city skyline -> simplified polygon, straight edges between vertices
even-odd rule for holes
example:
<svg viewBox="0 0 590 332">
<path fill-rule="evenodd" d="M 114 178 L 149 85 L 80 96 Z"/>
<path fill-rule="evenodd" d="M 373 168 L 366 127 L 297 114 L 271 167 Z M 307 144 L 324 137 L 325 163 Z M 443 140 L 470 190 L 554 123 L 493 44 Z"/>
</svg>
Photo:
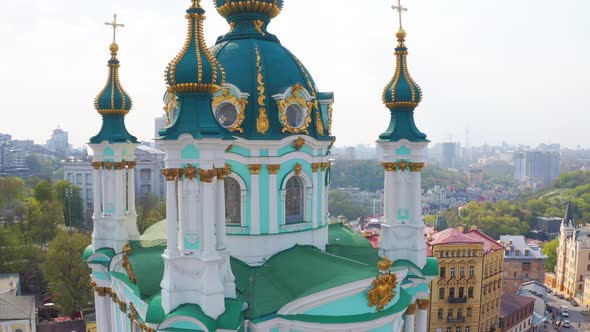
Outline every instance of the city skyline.
<svg viewBox="0 0 590 332">
<path fill-rule="evenodd" d="M 584 89 L 590 82 L 590 65 L 583 60 L 589 56 L 590 49 L 577 41 L 589 38 L 590 26 L 584 16 L 590 4 L 580 1 L 572 1 L 555 6 L 548 1 L 473 3 L 463 0 L 446 3 L 407 0 L 404 27 L 408 33 L 409 65 L 414 79 L 424 90 L 424 101 L 416 110 L 416 122 L 432 142 L 457 141 L 466 143 L 466 131 L 469 127 L 469 145 L 496 144 L 506 141 L 535 146 L 540 143 L 559 143 L 564 147 L 574 148 L 590 138 L 584 127 L 589 101 L 584 98 Z M 92 102 L 106 80 L 106 64 L 112 31 L 102 24 L 115 12 L 126 26 L 117 36 L 120 45 L 121 81 L 135 102 L 127 122 L 130 131 L 144 141 L 153 137 L 154 118 L 163 114 L 161 100 L 165 89 L 162 74 L 167 62 L 178 52 L 185 27 L 184 12 L 190 1 L 167 2 L 165 8 L 159 0 L 89 3 L 70 0 L 60 0 L 50 3 L 31 1 L 1 3 L 0 35 L 16 52 L 2 53 L 4 77 L 0 84 L 7 97 L 4 107 L 8 110 L 8 120 L 0 124 L 0 132 L 9 133 L 16 139 L 31 139 L 43 144 L 58 125 L 69 133 L 71 142 L 78 147 L 99 131 L 100 117 L 92 107 Z M 284 11 L 268 27 L 307 67 L 321 90 L 335 92 L 333 133 L 338 137 L 337 146 L 374 145 L 376 131 L 384 131 L 389 115 L 380 98 L 382 89 L 391 77 L 395 63 L 393 55 L 397 25 L 396 13 L 390 10 L 393 1 L 378 1 L 369 3 L 301 0 L 286 2 Z M 228 31 L 227 24 L 215 11 L 211 2 L 203 2 L 208 18 L 204 25 L 207 44 L 213 45 L 216 37 Z M 301 20 L 318 21 L 327 12 L 335 13 L 317 36 L 314 25 L 300 25 Z"/>
</svg>

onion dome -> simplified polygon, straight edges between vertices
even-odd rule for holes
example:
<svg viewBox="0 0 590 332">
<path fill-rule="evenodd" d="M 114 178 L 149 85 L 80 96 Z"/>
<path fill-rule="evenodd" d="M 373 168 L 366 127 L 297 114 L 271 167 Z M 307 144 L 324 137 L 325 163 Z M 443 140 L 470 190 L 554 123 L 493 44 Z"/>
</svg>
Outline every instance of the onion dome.
<svg viewBox="0 0 590 332">
<path fill-rule="evenodd" d="M 232 132 L 233 136 L 251 140 L 279 140 L 292 135 L 307 135 L 319 140 L 333 140 L 330 133 L 333 93 L 319 91 L 311 75 L 302 62 L 283 45 L 276 36 L 270 33 L 267 28 L 272 18 L 282 11 L 284 0 L 215 0 L 216 9 L 229 22 L 229 31 L 217 39 L 212 51 L 225 70 L 227 86 L 231 86 L 232 94 L 242 98 L 243 108 L 239 110 L 241 116 L 238 129 L 227 126 Z M 218 92 L 214 98 L 218 97 L 222 92 Z"/>
<path fill-rule="evenodd" d="M 188 31 L 185 43 L 181 51 L 169 64 L 166 70 L 166 81 L 169 86 L 169 91 L 176 93 L 191 92 L 200 92 L 215 93 L 224 82 L 225 76 L 223 69 L 209 50 L 205 42 L 203 34 L 203 21 L 205 20 L 204 11 L 200 6 L 199 1 L 193 1 L 193 5 L 186 11 L 186 18 L 188 21 Z"/>
<path fill-rule="evenodd" d="M 107 82 L 102 90 L 95 99 L 94 105 L 99 114 L 127 114 L 132 107 L 132 101 L 128 94 L 126 93 L 121 84 L 119 78 L 119 70 L 120 64 L 117 58 L 118 44 L 113 42 L 109 48 L 111 52 L 111 58 L 108 62 L 109 74 Z"/>
<path fill-rule="evenodd" d="M 124 123 L 124 117 L 132 109 L 132 100 L 122 86 L 119 79 L 119 70 L 120 64 L 117 58 L 118 44 L 114 42 L 110 45 L 111 58 L 108 62 L 109 73 L 107 82 L 105 86 L 95 99 L 94 105 L 98 113 L 102 115 L 102 126 L 99 133 L 90 139 L 90 143 L 97 144 L 106 141 L 111 143 L 124 142 L 128 142 L 137 143 L 137 139 L 128 132 Z"/>
<path fill-rule="evenodd" d="M 420 88 L 411 77 L 408 70 L 407 61 L 407 57 L 408 53 L 405 44 L 406 32 L 400 27 L 396 35 L 399 44 L 395 47 L 396 65 L 395 73 L 393 77 L 384 89 L 382 95 L 382 100 L 386 107 L 390 109 L 391 113 L 391 118 L 389 126 L 385 133 L 381 134 L 379 137 L 381 141 L 397 141 L 402 139 L 406 139 L 410 141 L 428 141 L 425 134 L 419 131 L 415 124 L 413 114 L 414 110 L 419 104 L 422 98 L 422 92 Z"/>
<path fill-rule="evenodd" d="M 283 0 L 215 0 L 215 5 L 219 14 L 228 20 L 232 20 L 233 16 L 244 14 L 257 14 L 261 16 L 265 16 L 270 19 L 276 17 L 281 12 L 283 5 Z"/>
<path fill-rule="evenodd" d="M 165 108 L 168 119 L 168 126 L 159 131 L 160 139 L 167 140 L 176 140 L 183 134 L 191 134 L 195 139 L 206 138 L 214 138 L 233 139 L 227 130 L 218 124 L 214 117 L 211 103 L 212 99 L 212 94 L 218 91 L 225 80 L 225 74 L 223 68 L 209 50 L 205 42 L 203 31 L 204 11 L 200 5 L 200 0 L 192 0 L 192 5 L 186 12 L 186 18 L 188 22 L 188 31 L 185 43 L 181 51 L 169 64 L 166 69 L 165 79 L 168 85 L 167 96 L 168 103 Z"/>
</svg>

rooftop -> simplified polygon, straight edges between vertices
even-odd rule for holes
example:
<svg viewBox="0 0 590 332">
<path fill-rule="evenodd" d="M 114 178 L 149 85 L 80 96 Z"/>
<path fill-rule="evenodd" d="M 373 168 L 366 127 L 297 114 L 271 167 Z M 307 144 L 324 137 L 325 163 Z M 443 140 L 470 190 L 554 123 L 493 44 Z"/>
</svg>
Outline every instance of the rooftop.
<svg viewBox="0 0 590 332">
<path fill-rule="evenodd" d="M 510 259 L 514 258 L 523 259 L 545 259 L 548 257 L 543 254 L 538 246 L 531 244 L 527 244 L 523 235 L 502 235 L 500 239 L 504 246 L 505 252 L 505 257 Z"/>
<path fill-rule="evenodd" d="M 534 299 L 529 297 L 514 294 L 506 293 L 502 295 L 501 303 L 500 318 L 504 318 L 522 309 L 522 308 L 535 301 Z"/>
<path fill-rule="evenodd" d="M 17 296 L 10 294 L 0 294 L 0 321 L 9 320 L 14 320 L 35 319 L 35 300 L 34 296 Z"/>
</svg>

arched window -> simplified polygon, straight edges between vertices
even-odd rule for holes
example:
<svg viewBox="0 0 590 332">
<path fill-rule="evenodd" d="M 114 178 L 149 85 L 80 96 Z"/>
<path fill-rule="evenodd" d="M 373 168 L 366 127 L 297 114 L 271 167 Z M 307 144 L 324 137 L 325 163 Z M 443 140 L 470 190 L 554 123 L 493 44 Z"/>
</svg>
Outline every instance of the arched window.
<svg viewBox="0 0 590 332">
<path fill-rule="evenodd" d="M 292 176 L 287 182 L 286 187 L 285 208 L 286 224 L 298 223 L 304 221 L 304 183 L 302 179 L 298 176 Z"/>
<path fill-rule="evenodd" d="M 236 179 L 229 177 L 225 177 L 224 181 L 225 195 L 225 216 L 226 224 L 237 225 L 241 225 L 241 190 L 240 185 Z"/>
</svg>

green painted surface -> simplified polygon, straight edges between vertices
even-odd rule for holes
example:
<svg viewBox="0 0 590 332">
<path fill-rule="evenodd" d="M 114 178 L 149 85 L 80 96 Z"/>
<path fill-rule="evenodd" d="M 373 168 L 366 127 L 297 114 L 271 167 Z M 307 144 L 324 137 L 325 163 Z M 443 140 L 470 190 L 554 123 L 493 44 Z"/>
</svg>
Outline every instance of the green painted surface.
<svg viewBox="0 0 590 332">
<path fill-rule="evenodd" d="M 181 157 L 183 160 L 198 159 L 200 158 L 200 151 L 192 144 L 187 144 L 183 149 L 181 152 Z"/>
<path fill-rule="evenodd" d="M 106 156 L 114 156 L 114 150 L 110 147 L 106 147 L 103 152 L 103 155 Z"/>
<path fill-rule="evenodd" d="M 290 144 L 278 150 L 278 156 L 282 156 L 287 154 L 290 153 L 299 151 L 302 152 L 306 153 L 312 156 L 313 156 L 313 151 L 309 146 L 305 145 L 304 145 L 298 150 L 295 149 L 292 144 Z"/>
<path fill-rule="evenodd" d="M 269 155 L 269 149 L 261 149 L 259 152 L 259 156 L 262 157 L 268 157 Z"/>
<path fill-rule="evenodd" d="M 396 154 L 398 155 L 402 155 L 404 156 L 409 155 L 411 154 L 411 150 L 405 146 L 401 146 L 400 148 L 396 150 Z"/>
<path fill-rule="evenodd" d="M 136 282 L 140 296 L 144 299 L 152 296 L 160 290 L 160 283 L 162 279 L 164 270 L 164 263 L 161 256 L 165 249 L 165 244 L 151 247 L 143 247 L 139 241 L 130 241 L 132 252 L 127 256 L 135 274 Z M 160 257 L 159 259 L 153 259 L 156 257 Z"/>
<path fill-rule="evenodd" d="M 329 316 L 345 316 L 372 313 L 377 313 L 376 306 L 369 307 L 366 292 L 362 292 L 357 294 L 340 299 L 314 308 L 305 312 L 304 315 Z M 395 304 L 399 299 L 399 295 L 400 283 L 398 283 L 395 290 L 396 294 L 394 298 L 383 308 L 386 309 Z"/>
<path fill-rule="evenodd" d="M 105 141 L 111 143 L 126 143 L 124 142 L 138 143 L 137 138 L 128 132 L 125 126 L 124 120 L 124 116 L 120 114 L 102 114 L 102 125 L 99 133 L 89 139 L 90 143 L 97 144 L 101 143 Z"/>
</svg>

